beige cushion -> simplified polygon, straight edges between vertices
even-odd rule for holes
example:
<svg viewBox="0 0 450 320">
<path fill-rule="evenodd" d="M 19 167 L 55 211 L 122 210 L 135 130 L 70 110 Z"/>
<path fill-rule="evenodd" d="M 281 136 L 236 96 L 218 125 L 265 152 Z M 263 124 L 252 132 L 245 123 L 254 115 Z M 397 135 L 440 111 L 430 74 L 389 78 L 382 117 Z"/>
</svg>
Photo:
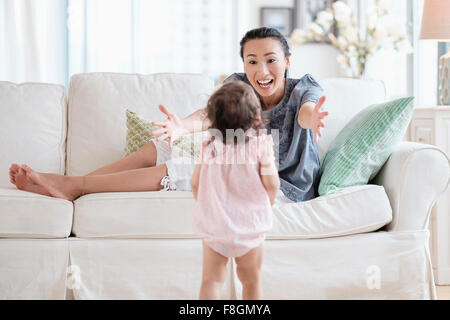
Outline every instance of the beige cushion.
<svg viewBox="0 0 450 320">
<path fill-rule="evenodd" d="M 196 237 L 191 226 L 191 215 L 194 205 L 194 200 L 191 192 L 173 191 L 157 191 L 159 192 L 108 193 L 92 194 L 81 197 L 74 202 L 74 222 L 73 231 L 76 236 L 84 238 L 97 237 L 140 238 L 189 238 Z M 366 232 L 376 230 L 391 221 L 391 208 L 383 187 L 375 185 L 365 185 L 351 188 L 305 202 L 289 204 L 276 204 L 273 209 L 274 213 L 274 222 L 273 229 L 267 237 L 278 239 L 302 239 L 327 237 Z"/>
<path fill-rule="evenodd" d="M 65 88 L 59 85 L 36 83 L 15 84 L 8 82 L 0 82 L 0 143 L 1 147 L 0 158 L 0 188 L 12 186 L 7 173 L 12 163 L 27 164 L 37 171 L 64 174 L 65 170 L 66 111 L 66 101 Z"/>
<path fill-rule="evenodd" d="M 206 106 L 206 102 L 214 88 L 214 81 L 205 75 L 197 74 L 158 74 L 148 75 L 105 73 L 91 73 L 72 76 L 69 93 L 69 109 L 68 120 L 69 124 L 67 156 L 67 175 L 83 175 L 121 158 L 126 144 L 126 108 L 132 110 L 144 118 L 156 121 L 166 119 L 165 115 L 159 111 L 158 105 L 162 104 L 181 117 L 185 117 L 198 109 Z"/>
<path fill-rule="evenodd" d="M 126 144 L 124 152 L 124 156 L 127 156 L 139 150 L 143 146 L 151 140 L 155 140 L 156 136 L 150 136 L 151 131 L 158 129 L 160 127 L 152 125 L 152 120 L 148 120 L 143 118 L 134 112 L 133 111 L 126 109 L 127 127 Z M 197 132 L 195 133 L 187 134 L 180 137 L 172 144 L 180 148 L 192 157 L 198 157 L 200 150 L 203 134 L 203 132 Z M 170 141 L 167 137 L 165 141 Z"/>
<path fill-rule="evenodd" d="M 65 200 L 44 196 L 10 188 L 0 188 L 0 237 L 7 238 L 64 238 L 69 236 L 71 231 L 73 214 L 73 203 Z"/>
</svg>

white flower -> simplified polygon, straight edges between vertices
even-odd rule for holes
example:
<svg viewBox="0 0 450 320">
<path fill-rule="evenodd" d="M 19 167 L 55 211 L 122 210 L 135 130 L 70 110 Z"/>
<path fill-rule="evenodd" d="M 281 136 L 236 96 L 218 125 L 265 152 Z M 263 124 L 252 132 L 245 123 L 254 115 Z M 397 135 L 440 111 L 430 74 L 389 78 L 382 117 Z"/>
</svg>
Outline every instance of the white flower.
<svg viewBox="0 0 450 320">
<path fill-rule="evenodd" d="M 303 43 L 307 41 L 308 40 L 307 35 L 305 31 L 301 29 L 294 29 L 294 31 L 292 32 L 290 40 L 291 40 L 291 44 L 295 46 Z"/>
<path fill-rule="evenodd" d="M 347 48 L 347 53 L 348 57 L 352 58 L 356 58 L 358 55 L 358 53 L 356 47 L 353 45 L 352 45 Z"/>
<path fill-rule="evenodd" d="M 375 53 L 376 50 L 375 50 L 378 46 L 379 45 L 379 41 L 376 39 L 372 37 L 368 42 L 367 47 L 367 51 L 371 54 Z"/>
<path fill-rule="evenodd" d="M 345 67 L 349 67 L 350 65 L 349 59 L 344 55 L 341 54 L 337 56 L 337 61 L 341 66 Z"/>
<path fill-rule="evenodd" d="M 395 47 L 398 52 L 402 54 L 409 54 L 413 52 L 413 49 L 410 43 L 407 39 L 403 39 L 397 42 Z"/>
<path fill-rule="evenodd" d="M 367 29 L 374 29 L 376 26 L 378 17 L 376 13 L 374 12 L 373 12 L 367 16 L 366 19 L 366 25 Z"/>
<path fill-rule="evenodd" d="M 324 35 L 324 32 L 322 28 L 316 23 L 311 23 L 307 29 L 307 35 L 309 38 L 314 40 L 317 41 L 321 40 Z"/>
<path fill-rule="evenodd" d="M 322 41 L 328 38 L 333 46 L 337 48 L 340 53 L 337 58 L 338 63 L 344 67 L 349 75 L 358 75 L 364 71 L 367 62 L 373 54 L 382 49 L 390 50 L 394 49 L 403 54 L 411 53 L 413 51 L 410 43 L 407 38 L 405 30 L 401 26 L 389 13 L 393 6 L 395 0 L 375 0 L 375 5 L 370 7 L 366 16 L 366 27 L 360 35 L 360 28 L 351 8 L 344 1 L 340 0 L 333 3 L 332 8 L 319 12 L 315 21 L 304 30 L 297 29 L 292 33 L 291 38 L 292 43 L 302 43 L 308 41 Z M 337 28 L 338 38 L 330 32 L 330 27 L 335 23 Z"/>
<path fill-rule="evenodd" d="M 376 2 L 376 6 L 380 9 L 386 12 L 390 11 L 393 7 L 393 0 L 377 0 Z"/>
<path fill-rule="evenodd" d="M 381 41 L 387 37 L 388 35 L 387 31 L 384 25 L 380 23 L 378 23 L 375 30 L 373 34 L 373 36 L 377 41 Z"/>
<path fill-rule="evenodd" d="M 337 22 L 341 25 L 345 24 L 351 21 L 352 14 L 352 10 L 347 4 L 342 1 L 335 1 L 332 6 L 334 11 L 334 15 Z"/>
<path fill-rule="evenodd" d="M 328 11 L 320 11 L 317 16 L 316 23 L 317 23 L 322 26 L 325 30 L 328 30 L 333 22 L 334 16 L 333 18 L 333 14 Z"/>
<path fill-rule="evenodd" d="M 339 36 L 336 43 L 339 49 L 344 50 L 345 50 L 346 47 L 347 49 L 348 43 L 348 42 L 346 38 L 342 36 Z"/>
<path fill-rule="evenodd" d="M 396 24 L 392 24 L 386 28 L 387 34 L 388 32 L 388 36 L 393 37 L 391 38 L 395 39 L 399 38 L 405 35 L 405 31 L 404 33 L 400 26 Z"/>
<path fill-rule="evenodd" d="M 358 32 L 356 28 L 352 27 L 347 27 L 343 30 L 342 34 L 347 40 L 350 43 L 354 43 L 358 42 Z"/>
</svg>

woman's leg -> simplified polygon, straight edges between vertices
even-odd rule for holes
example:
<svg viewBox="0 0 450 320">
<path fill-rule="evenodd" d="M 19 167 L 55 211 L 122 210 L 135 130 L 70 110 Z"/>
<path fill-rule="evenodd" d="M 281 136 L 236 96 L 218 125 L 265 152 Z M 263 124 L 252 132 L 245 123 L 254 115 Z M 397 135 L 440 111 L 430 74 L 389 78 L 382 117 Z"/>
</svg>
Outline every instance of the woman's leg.
<svg viewBox="0 0 450 320">
<path fill-rule="evenodd" d="M 203 259 L 202 282 L 200 290 L 199 299 L 204 300 L 216 300 L 220 299 L 220 290 L 226 278 L 226 267 L 228 260 L 228 258 L 221 255 L 212 249 L 203 241 Z"/>
<path fill-rule="evenodd" d="M 263 258 L 263 243 L 259 246 L 251 250 L 243 256 L 235 258 L 236 263 L 237 267 L 236 271 L 239 278 L 243 286 L 243 300 L 256 300 L 261 299 L 262 295 L 261 278 L 261 270 Z"/>
<path fill-rule="evenodd" d="M 152 167 L 156 166 L 157 152 L 154 144 L 151 140 L 137 151 L 117 161 L 107 165 L 92 172 L 86 175 L 88 176 L 113 173 L 128 170 L 148 167 Z M 19 164 L 12 164 L 9 170 L 10 180 L 18 189 L 35 193 L 46 195 L 50 195 L 46 189 L 42 186 L 33 182 L 23 169 L 21 170 Z"/>
<path fill-rule="evenodd" d="M 66 176 L 55 174 L 38 173 L 25 165 L 21 166 L 25 171 L 27 176 L 33 183 L 41 186 L 53 197 L 65 199 L 71 201 L 84 194 L 106 192 L 128 192 L 151 191 L 162 190 L 160 183 L 162 178 L 168 174 L 166 164 L 155 167 L 144 168 L 122 171 L 108 174 L 85 176 Z"/>
<path fill-rule="evenodd" d="M 117 161 L 107 165 L 92 172 L 86 175 L 88 176 L 95 175 L 99 175 L 113 173 L 127 170 L 143 168 L 148 167 L 153 167 L 156 165 L 157 157 L 157 151 L 153 141 L 149 141 L 148 143 L 143 146 L 137 151 Z"/>
</svg>

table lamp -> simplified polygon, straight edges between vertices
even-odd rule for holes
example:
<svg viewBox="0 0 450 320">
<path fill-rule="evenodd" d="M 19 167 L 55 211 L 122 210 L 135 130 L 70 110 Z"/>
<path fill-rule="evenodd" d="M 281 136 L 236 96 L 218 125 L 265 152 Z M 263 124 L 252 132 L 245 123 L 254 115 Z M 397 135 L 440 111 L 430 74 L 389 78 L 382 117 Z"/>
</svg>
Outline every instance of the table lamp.
<svg viewBox="0 0 450 320">
<path fill-rule="evenodd" d="M 420 39 L 425 39 L 443 42 L 450 42 L 450 0 L 425 0 L 423 13 Z M 440 58 L 440 102 L 444 105 L 450 105 L 450 51 Z"/>
</svg>

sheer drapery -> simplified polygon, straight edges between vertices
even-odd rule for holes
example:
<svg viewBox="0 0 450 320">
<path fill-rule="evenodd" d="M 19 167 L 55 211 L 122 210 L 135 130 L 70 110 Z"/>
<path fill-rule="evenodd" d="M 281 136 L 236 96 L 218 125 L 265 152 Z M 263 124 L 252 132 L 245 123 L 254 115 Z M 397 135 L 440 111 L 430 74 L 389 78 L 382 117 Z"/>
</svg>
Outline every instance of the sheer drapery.
<svg viewBox="0 0 450 320">
<path fill-rule="evenodd" d="M 69 0 L 69 73 L 110 71 L 140 73 L 172 72 L 205 73 L 215 77 L 221 74 L 235 72 L 239 66 L 239 41 L 238 0 L 172 0 L 168 1 L 150 0 Z"/>
<path fill-rule="evenodd" d="M 55 0 L 0 0 L 0 80 L 19 82 L 48 82 L 68 85 L 68 80 L 72 74 L 87 72 L 118 72 L 147 74 L 160 72 L 203 73 L 216 77 L 241 70 L 239 51 L 239 40 L 242 35 L 242 4 L 237 0 Z"/>
<path fill-rule="evenodd" d="M 15 82 L 45 82 L 65 84 L 67 79 L 65 11 L 66 7 L 65 1 L 57 0 L 0 0 L 0 79 Z"/>
</svg>

